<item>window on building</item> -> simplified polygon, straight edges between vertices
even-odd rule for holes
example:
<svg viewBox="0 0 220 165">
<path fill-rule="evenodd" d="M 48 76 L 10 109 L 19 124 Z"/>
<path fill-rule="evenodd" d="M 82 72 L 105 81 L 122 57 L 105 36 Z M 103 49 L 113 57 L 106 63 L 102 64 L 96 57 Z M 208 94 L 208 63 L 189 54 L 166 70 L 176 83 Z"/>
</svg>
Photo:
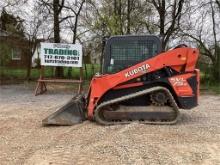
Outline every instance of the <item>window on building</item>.
<svg viewBox="0 0 220 165">
<path fill-rule="evenodd" d="M 21 60 L 21 50 L 19 49 L 12 49 L 12 60 Z"/>
</svg>

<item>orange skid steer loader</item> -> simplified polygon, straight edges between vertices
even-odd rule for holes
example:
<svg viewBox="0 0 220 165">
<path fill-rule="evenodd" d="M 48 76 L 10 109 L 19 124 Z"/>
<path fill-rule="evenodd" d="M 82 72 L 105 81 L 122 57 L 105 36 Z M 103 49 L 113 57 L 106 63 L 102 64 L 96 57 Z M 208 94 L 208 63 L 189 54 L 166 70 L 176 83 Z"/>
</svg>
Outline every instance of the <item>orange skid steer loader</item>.
<svg viewBox="0 0 220 165">
<path fill-rule="evenodd" d="M 152 124 L 172 124 L 176 123 L 179 117 L 179 109 L 190 109 L 198 105 L 199 87 L 200 80 L 199 77 L 199 70 L 195 68 L 199 53 L 197 49 L 188 47 L 185 45 L 180 45 L 166 52 L 161 52 L 161 42 L 159 38 L 155 36 L 149 35 L 147 36 L 115 36 L 108 39 L 105 45 L 103 60 L 102 74 L 94 76 L 91 81 L 87 96 L 78 95 L 73 98 L 65 105 L 53 114 L 43 120 L 43 125 L 71 125 L 82 122 L 87 119 L 92 120 L 104 125 L 120 124 L 129 123 L 133 121 L 137 121 L 141 123 Z"/>
</svg>

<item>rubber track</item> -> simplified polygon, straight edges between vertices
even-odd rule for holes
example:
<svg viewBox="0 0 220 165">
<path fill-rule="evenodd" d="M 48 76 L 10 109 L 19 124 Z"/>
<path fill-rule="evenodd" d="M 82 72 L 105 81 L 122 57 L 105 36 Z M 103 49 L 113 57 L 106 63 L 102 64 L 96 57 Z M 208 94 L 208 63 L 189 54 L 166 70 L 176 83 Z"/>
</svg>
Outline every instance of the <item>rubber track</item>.
<svg viewBox="0 0 220 165">
<path fill-rule="evenodd" d="M 175 101 L 175 100 L 170 92 L 167 88 L 159 86 L 155 87 L 154 87 L 141 91 L 128 95 L 115 99 L 103 102 L 104 103 L 99 104 L 95 110 L 95 114 L 94 114 L 96 122 L 97 122 L 103 125 L 107 125 L 122 124 L 127 124 L 133 122 L 131 121 L 107 121 L 103 119 L 99 116 L 102 107 L 117 103 L 133 98 L 137 97 L 150 93 L 160 90 L 164 90 L 169 98 L 169 100 L 170 104 L 175 115 L 175 117 L 173 120 L 169 121 L 151 121 L 147 120 L 143 121 L 139 121 L 139 123 L 150 124 L 156 124 L 161 125 L 170 124 L 174 124 L 178 121 L 179 115 L 180 117 L 179 109 Z"/>
</svg>

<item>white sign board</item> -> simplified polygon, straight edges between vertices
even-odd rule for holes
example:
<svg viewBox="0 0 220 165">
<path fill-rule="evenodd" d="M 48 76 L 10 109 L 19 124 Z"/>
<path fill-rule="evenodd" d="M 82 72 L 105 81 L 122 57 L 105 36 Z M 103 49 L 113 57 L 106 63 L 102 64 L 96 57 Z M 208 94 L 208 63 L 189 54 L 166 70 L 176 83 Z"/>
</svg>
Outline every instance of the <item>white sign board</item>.
<svg viewBox="0 0 220 165">
<path fill-rule="evenodd" d="M 82 45 L 78 44 L 70 44 L 52 43 L 41 43 L 41 49 L 40 53 L 41 61 L 41 65 L 48 66 L 57 66 L 76 67 L 82 67 Z"/>
</svg>

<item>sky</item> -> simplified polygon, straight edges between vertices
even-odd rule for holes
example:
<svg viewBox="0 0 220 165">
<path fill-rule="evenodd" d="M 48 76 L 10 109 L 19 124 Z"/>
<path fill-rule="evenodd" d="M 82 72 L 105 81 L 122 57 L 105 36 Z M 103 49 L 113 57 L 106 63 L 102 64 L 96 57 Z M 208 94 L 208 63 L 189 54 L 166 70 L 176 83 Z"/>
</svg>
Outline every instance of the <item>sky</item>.
<svg viewBox="0 0 220 165">
<path fill-rule="evenodd" d="M 191 24 L 192 25 L 192 29 L 188 32 L 196 36 L 198 35 L 198 29 L 200 29 L 202 25 L 203 26 L 202 35 L 203 41 L 204 39 L 208 43 L 213 41 L 212 34 L 213 34 L 212 29 L 212 20 L 210 16 L 210 14 L 206 14 L 206 18 L 202 19 L 201 11 L 205 11 L 205 8 L 201 8 L 195 7 L 194 9 L 190 11 L 190 12 L 185 19 L 183 19 L 181 23 L 185 25 Z M 25 3 L 21 5 L 21 4 L 13 6 L 14 7 L 5 7 L 8 12 L 18 16 L 24 20 L 25 20 L 25 26 L 24 24 L 27 33 L 33 33 L 34 26 L 33 25 L 34 23 L 33 18 L 38 14 L 34 8 L 35 0 L 20 0 L 19 2 L 23 1 L 22 2 L 26 1 Z M 43 38 L 52 37 L 53 33 L 51 32 L 52 26 L 52 21 L 50 22 L 45 22 L 39 31 L 38 36 L 38 38 Z M 62 39 L 66 41 L 71 43 L 72 39 L 72 33 L 70 30 L 66 29 L 62 29 L 61 31 L 61 35 Z M 219 41 L 220 39 L 220 14 L 216 14 L 216 20 L 217 24 L 216 29 L 218 29 L 217 32 L 217 37 Z M 16 1 L 14 0 L 1 0 L 0 3 L 0 12 L 2 11 L 2 7 L 9 3 L 13 3 Z M 202 0 L 199 2 L 196 0 L 192 0 L 192 5 L 196 5 L 197 3 L 206 2 L 208 2 L 206 0 Z M 80 30 L 84 30 L 86 29 L 80 28 Z M 89 37 L 88 33 L 85 37 Z M 82 39 L 86 41 L 87 38 Z M 175 40 L 178 42 L 180 41 Z"/>
</svg>

